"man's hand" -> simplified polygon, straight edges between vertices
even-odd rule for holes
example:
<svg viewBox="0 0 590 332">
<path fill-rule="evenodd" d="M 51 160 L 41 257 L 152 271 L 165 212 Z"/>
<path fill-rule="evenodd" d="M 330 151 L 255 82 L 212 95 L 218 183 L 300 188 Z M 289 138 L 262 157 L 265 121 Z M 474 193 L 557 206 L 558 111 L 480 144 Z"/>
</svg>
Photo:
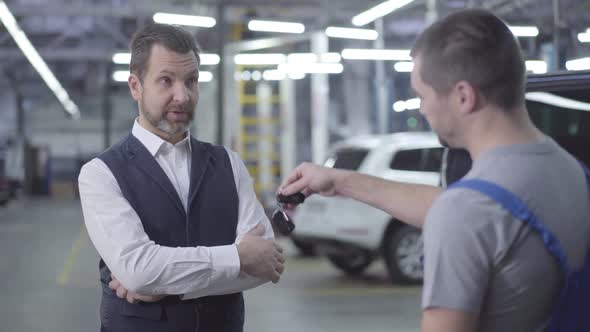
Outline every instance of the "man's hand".
<svg viewBox="0 0 590 332">
<path fill-rule="evenodd" d="M 259 223 L 256 227 L 244 235 L 244 236 L 237 246 L 241 270 L 249 275 L 260 278 L 264 280 L 270 280 L 274 283 L 278 282 L 284 269 L 284 264 L 285 260 L 282 253 L 283 249 L 272 241 L 263 238 L 265 231 L 264 226 Z"/>
<path fill-rule="evenodd" d="M 286 195 L 290 195 L 298 192 L 302 192 L 307 196 L 316 193 L 325 196 L 332 196 L 336 195 L 335 181 L 338 174 L 342 174 L 343 171 L 325 167 L 310 163 L 302 163 L 289 174 L 279 188 L 279 193 Z"/>
<path fill-rule="evenodd" d="M 135 294 L 137 293 L 130 292 L 119 282 L 113 274 L 111 274 L 111 282 L 109 282 L 109 288 L 115 291 L 118 297 L 122 299 L 126 299 L 128 303 L 134 304 L 140 302 L 156 302 L 161 300 L 165 296 L 161 295 L 152 295 L 154 296 Z"/>
</svg>

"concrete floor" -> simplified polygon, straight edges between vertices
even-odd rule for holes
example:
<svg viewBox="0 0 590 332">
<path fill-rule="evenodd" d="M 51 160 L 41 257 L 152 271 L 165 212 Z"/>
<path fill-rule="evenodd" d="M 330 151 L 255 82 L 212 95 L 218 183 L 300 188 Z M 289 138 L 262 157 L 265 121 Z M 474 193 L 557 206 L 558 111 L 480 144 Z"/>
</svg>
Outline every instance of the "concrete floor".
<svg viewBox="0 0 590 332">
<path fill-rule="evenodd" d="M 98 313 L 99 292 L 97 271 L 98 257 L 84 229 L 79 202 L 72 200 L 22 199 L 0 209 L 0 277 L 0 293 L 2 297 L 0 304 L 0 332 L 74 332 L 99 330 Z M 289 256 L 285 273 L 278 285 L 268 284 L 253 290 L 246 292 L 246 331 L 251 332 L 311 332 L 384 331 L 395 332 L 418 331 L 420 312 L 420 287 L 392 286 L 381 263 L 375 263 L 364 277 L 356 279 L 345 277 L 323 259 L 298 257 L 288 241 L 283 239 L 282 243 Z"/>
</svg>

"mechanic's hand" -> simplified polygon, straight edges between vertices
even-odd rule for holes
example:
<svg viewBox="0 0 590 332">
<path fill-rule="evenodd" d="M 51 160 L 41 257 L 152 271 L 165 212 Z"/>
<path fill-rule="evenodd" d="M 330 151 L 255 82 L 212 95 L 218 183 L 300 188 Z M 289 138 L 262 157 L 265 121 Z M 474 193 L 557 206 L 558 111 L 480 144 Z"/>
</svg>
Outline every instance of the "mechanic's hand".
<svg viewBox="0 0 590 332">
<path fill-rule="evenodd" d="M 329 168 L 306 162 L 299 165 L 288 175 L 279 188 L 279 193 L 283 195 L 291 195 L 301 191 L 307 196 L 316 193 L 325 196 L 332 196 L 336 195 L 335 184 L 335 180 L 336 176 L 341 170 Z"/>
<path fill-rule="evenodd" d="M 111 274 L 111 279 L 112 279 L 109 283 L 109 288 L 115 291 L 118 297 L 122 299 L 126 299 L 128 303 L 134 304 L 140 302 L 156 302 L 161 300 L 165 296 L 161 295 L 142 295 L 130 292 L 119 282 L 113 274 Z"/>
<path fill-rule="evenodd" d="M 263 236 L 265 233 L 264 225 L 260 223 L 257 226 L 244 235 L 241 241 L 237 245 L 241 271 L 264 280 L 270 280 L 274 283 L 278 282 L 284 269 L 284 265 L 285 260 L 282 253 L 283 249 L 271 240 L 264 239 Z"/>
</svg>

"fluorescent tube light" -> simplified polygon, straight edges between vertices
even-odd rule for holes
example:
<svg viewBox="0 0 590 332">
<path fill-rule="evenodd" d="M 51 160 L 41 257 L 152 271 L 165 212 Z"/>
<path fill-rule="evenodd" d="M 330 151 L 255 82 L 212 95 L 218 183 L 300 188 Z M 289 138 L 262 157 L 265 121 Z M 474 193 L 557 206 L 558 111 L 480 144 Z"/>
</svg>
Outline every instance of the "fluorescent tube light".
<svg viewBox="0 0 590 332">
<path fill-rule="evenodd" d="M 537 27 L 533 26 L 509 26 L 509 28 L 515 36 L 520 37 L 535 37 L 539 35 L 539 30 Z"/>
<path fill-rule="evenodd" d="M 534 73 L 535 74 L 542 74 L 547 73 L 547 68 L 548 70 L 547 64 L 545 61 L 539 60 L 527 60 L 526 62 L 525 60 L 526 69 Z"/>
<path fill-rule="evenodd" d="M 4 1 L 0 1 L 0 20 L 15 42 L 28 60 L 57 98 L 66 111 L 74 118 L 80 118 L 80 113 L 78 107 L 70 98 L 68 94 L 46 64 L 29 40 L 6 5 Z"/>
<path fill-rule="evenodd" d="M 394 65 L 394 70 L 397 72 L 410 72 L 413 70 L 414 64 L 412 61 L 403 61 L 401 62 L 396 62 Z"/>
<path fill-rule="evenodd" d="M 130 72 L 126 70 L 117 70 L 119 71 L 114 71 L 112 75 L 112 79 L 117 82 L 127 82 L 130 74 Z"/>
<path fill-rule="evenodd" d="M 269 53 L 265 54 L 239 54 L 234 57 L 235 64 L 240 65 L 277 65 L 285 63 L 287 58 L 284 54 L 278 54 Z"/>
<path fill-rule="evenodd" d="M 578 40 L 583 43 L 590 43 L 590 30 L 589 28 L 586 32 L 580 33 L 578 35 Z"/>
<path fill-rule="evenodd" d="M 352 24 L 356 26 L 363 26 L 377 19 L 389 14 L 394 11 L 414 1 L 415 0 L 388 0 L 357 15 L 352 18 Z"/>
<path fill-rule="evenodd" d="M 306 74 L 301 72 L 290 72 L 286 74 L 288 75 L 288 77 L 293 80 L 298 80 L 302 79 L 306 77 Z"/>
<path fill-rule="evenodd" d="M 277 33 L 289 33 L 300 34 L 305 31 L 305 27 L 302 23 L 285 22 L 273 21 L 255 20 L 251 20 L 248 24 L 248 29 L 252 31 L 279 32 Z"/>
<path fill-rule="evenodd" d="M 189 26 L 204 27 L 208 28 L 212 27 L 216 25 L 216 21 L 213 17 L 201 16 L 187 15 L 164 13 L 158 12 L 153 15 L 154 22 L 164 24 L 172 24 Z"/>
<path fill-rule="evenodd" d="M 339 63 L 312 63 L 303 65 L 291 64 L 283 64 L 278 66 L 278 70 L 283 71 L 288 73 L 297 72 L 308 74 L 339 74 L 343 72 L 343 65 Z"/>
<path fill-rule="evenodd" d="M 393 104 L 393 110 L 396 112 L 402 112 L 408 110 L 415 110 L 420 108 L 420 99 L 418 98 L 414 98 L 404 101 L 402 100 L 398 101 Z"/>
<path fill-rule="evenodd" d="M 219 64 L 220 60 L 219 55 L 210 53 L 202 53 L 199 55 L 200 59 L 200 65 L 215 65 Z M 113 62 L 116 64 L 129 64 L 131 59 L 131 53 L 115 53 L 112 58 Z"/>
<path fill-rule="evenodd" d="M 310 63 L 314 63 L 318 61 L 318 57 L 316 54 L 312 53 L 294 53 L 287 55 L 287 62 L 290 63 L 296 63 L 301 64 Z"/>
<path fill-rule="evenodd" d="M 567 61 L 566 64 L 566 69 L 571 71 L 586 70 L 590 70 L 590 57 L 585 57 L 587 58 L 583 58 Z"/>
<path fill-rule="evenodd" d="M 209 71 L 199 71 L 199 82 L 209 82 L 213 80 L 213 73 Z"/>
<path fill-rule="evenodd" d="M 396 50 L 374 49 L 344 49 L 342 52 L 342 58 L 350 60 L 381 60 L 404 61 L 411 61 L 410 50 Z"/>
<path fill-rule="evenodd" d="M 338 53 L 332 52 L 328 52 L 330 53 L 325 53 L 320 55 L 321 62 L 328 63 L 340 63 L 342 58 L 340 54 Z"/>
<path fill-rule="evenodd" d="M 328 27 L 325 31 L 325 33 L 328 37 L 337 38 L 355 39 L 366 40 L 376 40 L 379 35 L 377 31 L 372 29 L 345 28 L 339 27 Z"/>
<path fill-rule="evenodd" d="M 271 81 L 279 81 L 285 79 L 287 75 L 284 71 L 278 70 L 266 70 L 263 72 L 263 76 L 264 80 Z"/>
<path fill-rule="evenodd" d="M 115 53 L 112 58 L 112 61 L 116 64 L 129 64 L 131 60 L 131 54 L 129 53 Z"/>
<path fill-rule="evenodd" d="M 127 70 L 117 70 L 119 71 L 114 71 L 112 75 L 113 80 L 117 82 L 127 82 L 130 74 L 131 73 Z M 211 72 L 207 71 L 199 71 L 199 82 L 209 82 L 213 79 L 213 75 Z"/>
<path fill-rule="evenodd" d="M 542 103 L 562 108 L 584 111 L 590 111 L 590 103 L 582 102 L 568 98 L 563 97 L 553 94 L 545 92 L 530 92 L 525 94 L 525 99 L 528 100 Z"/>
</svg>

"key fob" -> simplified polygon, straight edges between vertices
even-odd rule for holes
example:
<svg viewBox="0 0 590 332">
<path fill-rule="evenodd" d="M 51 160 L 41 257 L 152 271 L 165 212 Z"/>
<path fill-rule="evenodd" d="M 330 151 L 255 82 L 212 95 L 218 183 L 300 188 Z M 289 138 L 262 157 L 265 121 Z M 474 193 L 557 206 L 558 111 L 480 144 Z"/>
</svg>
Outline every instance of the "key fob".
<svg viewBox="0 0 590 332">
<path fill-rule="evenodd" d="M 277 197 L 278 202 L 284 204 L 291 204 L 295 205 L 303 203 L 305 199 L 305 195 L 303 193 L 299 192 L 291 195 L 286 195 L 278 194 Z"/>
<path fill-rule="evenodd" d="M 272 220 L 275 226 L 279 232 L 283 235 L 288 235 L 295 229 L 295 225 L 294 224 L 284 211 L 280 209 L 279 209 L 274 212 L 272 216 Z"/>
</svg>

